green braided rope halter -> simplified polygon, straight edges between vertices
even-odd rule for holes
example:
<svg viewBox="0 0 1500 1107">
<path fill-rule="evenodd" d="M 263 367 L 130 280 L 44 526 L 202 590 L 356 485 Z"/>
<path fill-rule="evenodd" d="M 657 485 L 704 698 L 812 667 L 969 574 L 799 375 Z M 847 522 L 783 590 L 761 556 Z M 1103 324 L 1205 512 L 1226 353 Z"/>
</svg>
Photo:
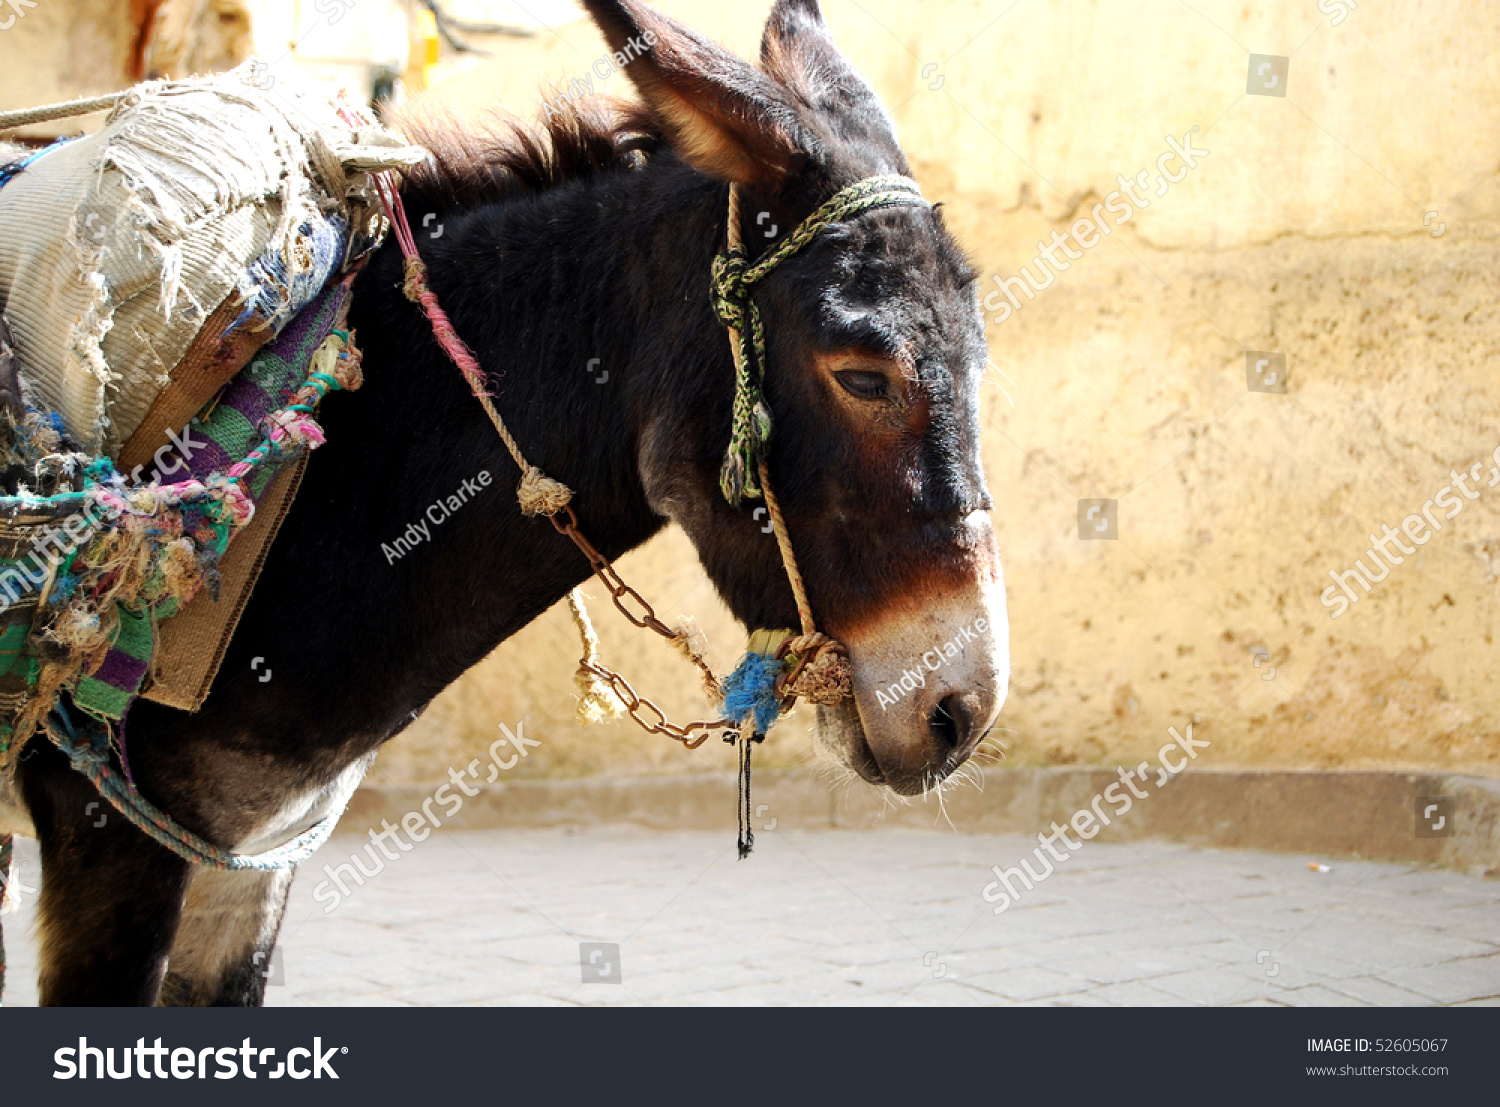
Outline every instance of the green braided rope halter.
<svg viewBox="0 0 1500 1107">
<path fill-rule="evenodd" d="M 712 264 L 712 302 L 718 320 L 730 330 L 735 352 L 736 378 L 731 437 L 719 480 L 722 493 L 731 505 L 738 506 L 743 498 L 757 498 L 762 494 L 757 482 L 757 463 L 771 432 L 771 416 L 761 393 L 765 362 L 765 334 L 761 315 L 752 298 L 754 287 L 784 261 L 798 253 L 827 227 L 873 209 L 896 206 L 929 206 L 916 182 L 903 176 L 870 177 L 842 189 L 799 224 L 790 235 L 752 265 L 740 241 L 740 228 L 736 188 L 732 185 L 728 248 Z"/>
</svg>

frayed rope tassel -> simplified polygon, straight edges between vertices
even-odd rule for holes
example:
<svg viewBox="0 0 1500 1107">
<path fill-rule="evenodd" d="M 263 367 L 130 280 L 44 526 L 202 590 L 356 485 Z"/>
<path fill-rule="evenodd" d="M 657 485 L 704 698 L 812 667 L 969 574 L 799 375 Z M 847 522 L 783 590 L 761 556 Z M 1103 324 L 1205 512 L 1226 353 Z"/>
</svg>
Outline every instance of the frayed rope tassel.
<svg viewBox="0 0 1500 1107">
<path fill-rule="evenodd" d="M 569 608 L 582 642 L 583 656 L 573 679 L 581 694 L 577 709 L 577 718 L 582 725 L 589 725 L 620 717 L 625 711 L 624 705 L 610 685 L 588 666 L 597 663 L 599 642 L 589 617 L 581 591 L 575 588 L 567 596 Z"/>
<path fill-rule="evenodd" d="M 739 750 L 737 819 L 738 827 L 737 848 L 739 861 L 744 859 L 754 850 L 753 815 L 751 805 L 751 756 L 753 745 L 764 741 L 765 734 L 755 732 L 753 717 L 747 716 L 738 735 L 725 736 L 725 742 L 737 742 Z"/>
<path fill-rule="evenodd" d="M 773 656 L 752 651 L 747 652 L 737 668 L 722 683 L 725 716 L 741 725 L 738 734 L 726 736 L 725 741 L 739 744 L 737 817 L 738 831 L 737 847 L 739 860 L 746 858 L 754 849 L 751 798 L 751 758 L 753 745 L 763 741 L 765 734 L 776 721 L 780 712 L 780 701 L 776 693 L 776 682 L 783 669 L 782 663 Z"/>
</svg>

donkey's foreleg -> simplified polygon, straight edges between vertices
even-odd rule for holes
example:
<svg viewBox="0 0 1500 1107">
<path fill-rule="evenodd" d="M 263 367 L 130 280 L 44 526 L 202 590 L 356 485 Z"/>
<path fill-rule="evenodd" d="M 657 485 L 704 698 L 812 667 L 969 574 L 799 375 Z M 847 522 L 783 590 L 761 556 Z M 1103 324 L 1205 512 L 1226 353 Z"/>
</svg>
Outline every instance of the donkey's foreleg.
<svg viewBox="0 0 1500 1107">
<path fill-rule="evenodd" d="M 19 764 L 18 781 L 39 840 L 43 872 L 37 922 L 40 961 L 39 996 L 43 1005 L 151 1005 L 156 1002 L 190 874 L 188 863 L 157 844 L 101 800 L 92 783 L 71 768 L 61 754 L 45 742 L 33 740 Z"/>
<path fill-rule="evenodd" d="M 170 969 L 162 989 L 161 1004 L 179 1006 L 258 1006 L 263 1003 L 264 991 L 272 966 L 271 958 L 295 870 L 227 872 L 199 868 L 192 875 L 180 924 L 170 956 Z"/>
</svg>

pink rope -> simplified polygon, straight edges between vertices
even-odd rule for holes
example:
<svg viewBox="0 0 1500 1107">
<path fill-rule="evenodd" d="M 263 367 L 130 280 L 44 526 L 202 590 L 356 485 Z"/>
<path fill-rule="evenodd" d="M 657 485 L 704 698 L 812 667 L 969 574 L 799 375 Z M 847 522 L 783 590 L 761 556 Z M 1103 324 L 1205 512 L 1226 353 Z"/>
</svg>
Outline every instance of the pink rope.
<svg viewBox="0 0 1500 1107">
<path fill-rule="evenodd" d="M 437 342 L 459 368 L 476 396 L 487 395 L 484 372 L 474 354 L 458 334 L 435 294 L 427 285 L 427 272 L 416 245 L 399 192 L 391 180 L 388 171 L 375 176 L 376 187 L 406 261 L 407 294 L 419 303 L 428 319 Z"/>
</svg>

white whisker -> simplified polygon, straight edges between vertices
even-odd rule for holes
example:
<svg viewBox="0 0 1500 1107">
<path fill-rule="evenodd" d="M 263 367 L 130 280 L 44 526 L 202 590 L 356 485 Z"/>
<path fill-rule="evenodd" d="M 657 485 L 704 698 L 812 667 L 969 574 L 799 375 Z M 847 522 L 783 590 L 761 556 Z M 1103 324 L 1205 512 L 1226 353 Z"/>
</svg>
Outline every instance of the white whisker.
<svg viewBox="0 0 1500 1107">
<path fill-rule="evenodd" d="M 944 797 L 946 781 L 938 783 L 935 789 L 938 801 L 939 813 L 942 819 L 947 822 L 948 826 L 956 833 L 957 829 L 947 811 Z"/>
</svg>

